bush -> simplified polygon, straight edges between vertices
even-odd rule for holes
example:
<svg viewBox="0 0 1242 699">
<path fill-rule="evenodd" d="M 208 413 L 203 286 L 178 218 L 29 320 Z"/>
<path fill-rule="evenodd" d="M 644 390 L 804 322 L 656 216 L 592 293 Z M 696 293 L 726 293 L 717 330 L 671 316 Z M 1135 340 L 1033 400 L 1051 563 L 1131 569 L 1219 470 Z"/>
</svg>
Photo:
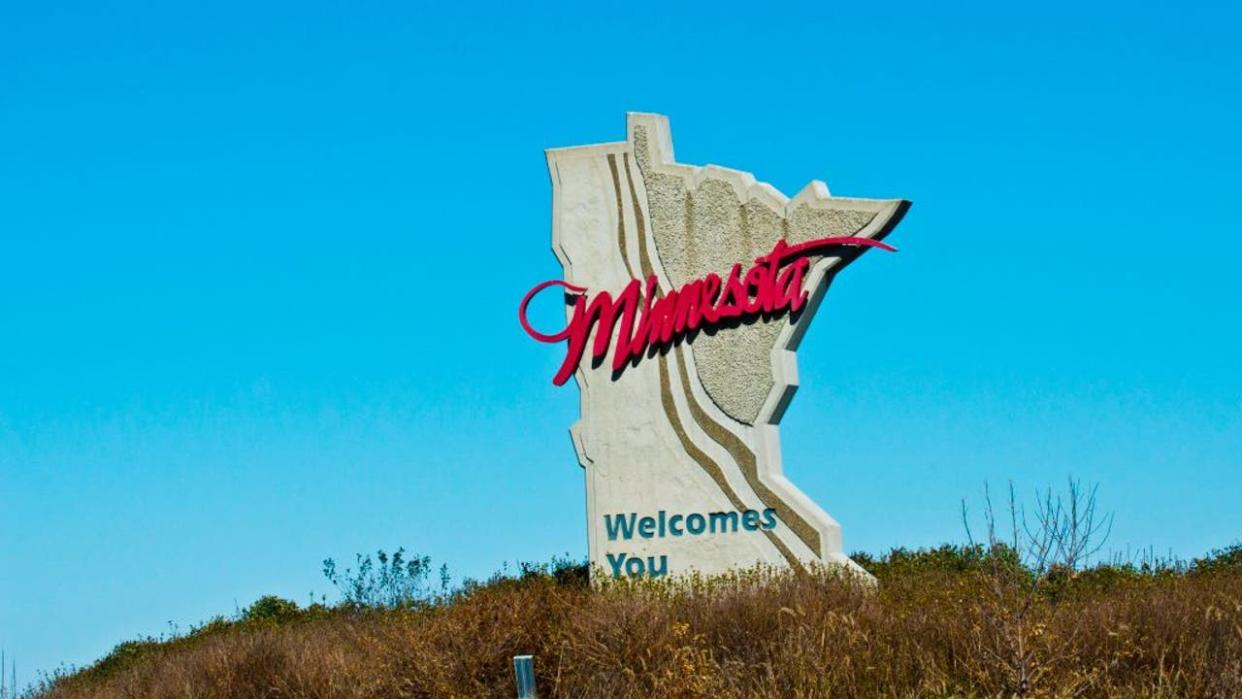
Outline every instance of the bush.
<svg viewBox="0 0 1242 699">
<path fill-rule="evenodd" d="M 302 613 L 297 603 L 276 596 L 268 595 L 257 600 L 241 614 L 241 621 L 253 623 L 277 623 L 286 622 L 296 618 Z"/>
<path fill-rule="evenodd" d="M 925 574 L 948 575 L 959 575 L 965 573 L 1000 573 L 1016 580 L 1026 580 L 1035 573 L 1023 564 L 1019 555 L 1009 546 L 998 544 L 987 551 L 983 545 L 956 545 L 946 544 L 936 548 L 914 550 L 898 547 L 881 556 L 864 553 L 853 553 L 850 557 L 869 573 L 879 578 Z"/>
<path fill-rule="evenodd" d="M 1237 571 L 1242 569 L 1242 543 L 1237 543 L 1223 549 L 1213 551 L 1203 558 L 1197 559 L 1191 564 L 1192 572 L 1201 574 L 1232 570 Z"/>
</svg>

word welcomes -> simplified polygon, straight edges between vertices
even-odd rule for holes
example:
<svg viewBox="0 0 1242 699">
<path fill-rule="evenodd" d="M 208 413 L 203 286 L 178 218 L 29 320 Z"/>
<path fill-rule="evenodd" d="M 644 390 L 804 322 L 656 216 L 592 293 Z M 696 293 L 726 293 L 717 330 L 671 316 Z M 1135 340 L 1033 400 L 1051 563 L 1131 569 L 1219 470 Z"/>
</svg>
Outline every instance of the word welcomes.
<svg viewBox="0 0 1242 699">
<path fill-rule="evenodd" d="M 698 513 L 667 515 L 666 511 L 660 510 L 656 516 L 640 516 L 636 513 L 604 515 L 605 529 L 609 541 L 630 540 L 637 536 L 642 539 L 663 538 L 667 536 L 678 537 L 685 535 L 721 534 L 772 530 L 776 528 L 778 521 L 775 508 L 766 508 L 761 512 L 756 510 L 711 512 L 706 514 Z M 613 577 L 620 577 L 623 572 L 632 577 L 644 575 L 659 577 L 668 574 L 668 555 L 648 556 L 644 559 L 621 552 L 606 554 Z"/>
<path fill-rule="evenodd" d="M 645 286 L 635 278 L 615 297 L 605 290 L 588 296 L 587 289 L 558 280 L 546 281 L 532 288 L 523 299 L 519 308 L 519 320 L 523 328 L 532 338 L 545 343 L 568 341 L 565 359 L 553 379 L 554 385 L 563 385 L 580 364 L 591 330 L 598 327 L 591 351 L 592 360 L 599 360 L 606 356 L 619 321 L 619 332 L 612 360 L 612 371 L 620 371 L 629 361 L 639 359 L 648 348 L 671 344 L 688 333 L 732 319 L 741 319 L 762 314 L 794 313 L 801 309 L 810 294 L 802 288 L 810 263 L 808 256 L 833 247 L 874 247 L 895 252 L 893 247 L 868 238 L 831 236 L 793 245 L 779 239 L 768 254 L 756 258 L 753 265 L 743 273 L 742 263 L 735 263 L 724 281 L 714 272 L 657 298 L 658 279 L 654 274 L 647 278 Z M 534 296 L 549 287 L 562 287 L 569 293 L 577 296 L 571 317 L 565 328 L 554 334 L 544 334 L 534 329 L 527 320 L 527 308 Z"/>
</svg>

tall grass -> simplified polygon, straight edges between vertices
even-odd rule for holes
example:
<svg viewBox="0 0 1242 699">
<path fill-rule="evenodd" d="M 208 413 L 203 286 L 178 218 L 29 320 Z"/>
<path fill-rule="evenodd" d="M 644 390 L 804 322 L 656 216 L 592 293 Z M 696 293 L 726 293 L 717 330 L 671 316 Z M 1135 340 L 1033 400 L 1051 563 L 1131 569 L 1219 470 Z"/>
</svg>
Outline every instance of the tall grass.
<svg viewBox="0 0 1242 699">
<path fill-rule="evenodd" d="M 312 607 L 304 609 L 267 600 L 232 621 L 218 620 L 177 639 L 127 645 L 89 669 L 48 681 L 35 694 L 42 699 L 117 697 L 254 698 L 513 697 L 512 655 L 534 653 L 540 693 L 552 697 L 916 697 L 982 696 L 1095 697 L 1236 697 L 1242 694 L 1242 549 L 1235 547 L 1191 565 L 1108 565 L 1051 575 L 1032 599 L 1012 577 L 998 589 L 993 555 L 979 547 L 945 547 L 927 552 L 894 551 L 884 557 L 857 557 L 879 580 L 878 588 L 829 571 L 806 574 L 758 570 L 677 584 L 647 582 L 591 588 L 573 566 L 535 567 L 408 605 Z M 1026 605 L 1024 641 L 1029 661 L 1023 687 L 1013 672 L 1003 620 L 1017 604 Z"/>
</svg>

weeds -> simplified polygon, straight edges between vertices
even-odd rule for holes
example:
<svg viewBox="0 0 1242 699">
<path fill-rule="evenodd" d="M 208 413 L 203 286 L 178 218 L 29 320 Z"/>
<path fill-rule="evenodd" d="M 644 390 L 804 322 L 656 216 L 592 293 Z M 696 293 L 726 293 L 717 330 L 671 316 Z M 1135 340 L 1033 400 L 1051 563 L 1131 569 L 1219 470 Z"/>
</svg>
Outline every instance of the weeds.
<svg viewBox="0 0 1242 699">
<path fill-rule="evenodd" d="M 531 565 L 410 605 L 383 602 L 362 608 L 349 600 L 333 608 L 262 599 L 233 620 L 215 620 L 173 640 L 123 645 L 93 668 L 54 678 L 38 691 L 38 699 L 92 699 L 106 697 L 195 697 L 229 699 L 264 697 L 348 698 L 513 696 L 512 655 L 534 653 L 540 692 L 550 697 L 822 697 L 1009 696 L 1017 691 L 1010 656 L 1012 632 L 996 622 L 999 604 L 1023 605 L 1023 648 L 1029 657 L 1026 694 L 1041 697 L 1237 697 L 1242 690 L 1242 565 L 1235 547 L 1181 568 L 1101 564 L 1066 575 L 1051 571 L 1034 596 L 996 595 L 995 575 L 1026 583 L 1033 573 L 1010 548 L 975 545 L 857 557 L 880 581 L 876 589 L 829 570 L 800 574 L 755 570 L 678 585 L 653 580 L 591 588 L 581 563 L 562 559 L 546 565 Z"/>
<path fill-rule="evenodd" d="M 435 601 L 437 593 L 427 584 L 432 565 L 428 556 L 406 558 L 404 549 L 400 548 L 390 555 L 382 550 L 378 551 L 374 562 L 370 555 L 357 554 L 356 559 L 357 568 L 338 571 L 335 561 L 329 557 L 323 563 L 323 573 L 326 579 L 338 588 L 344 605 L 355 608 L 406 608 L 428 604 Z M 446 565 L 440 568 L 440 596 L 447 594 L 450 581 Z"/>
</svg>

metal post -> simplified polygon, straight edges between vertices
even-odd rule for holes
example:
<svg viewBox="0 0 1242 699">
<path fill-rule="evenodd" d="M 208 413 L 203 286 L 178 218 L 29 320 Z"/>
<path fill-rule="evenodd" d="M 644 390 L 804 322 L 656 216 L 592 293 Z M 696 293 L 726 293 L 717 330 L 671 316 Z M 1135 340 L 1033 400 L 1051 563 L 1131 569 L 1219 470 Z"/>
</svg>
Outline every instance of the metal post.
<svg viewBox="0 0 1242 699">
<path fill-rule="evenodd" d="M 514 669 L 516 677 L 518 699 L 535 699 L 536 695 L 535 688 L 535 678 L 533 666 L 533 655 L 520 655 L 513 658 Z"/>
</svg>

